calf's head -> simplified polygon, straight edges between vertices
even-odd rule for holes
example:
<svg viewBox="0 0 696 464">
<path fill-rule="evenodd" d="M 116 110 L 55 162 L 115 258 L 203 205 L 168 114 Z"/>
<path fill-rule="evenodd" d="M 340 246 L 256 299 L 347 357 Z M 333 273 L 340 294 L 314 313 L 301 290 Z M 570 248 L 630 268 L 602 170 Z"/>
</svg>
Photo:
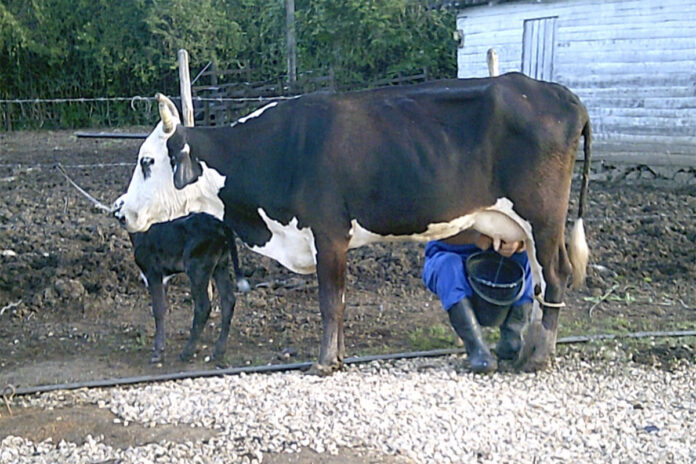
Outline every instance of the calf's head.
<svg viewBox="0 0 696 464">
<path fill-rule="evenodd" d="M 181 125 L 177 109 L 171 101 L 161 94 L 156 94 L 161 121 L 147 138 L 140 148 L 137 164 L 126 193 L 117 199 L 113 206 L 114 214 L 129 232 L 145 232 L 153 223 L 164 222 L 195 212 L 208 212 L 219 219 L 223 219 L 224 207 L 217 194 L 224 185 L 225 178 L 196 159 L 192 154 L 186 138 L 186 128 Z"/>
</svg>

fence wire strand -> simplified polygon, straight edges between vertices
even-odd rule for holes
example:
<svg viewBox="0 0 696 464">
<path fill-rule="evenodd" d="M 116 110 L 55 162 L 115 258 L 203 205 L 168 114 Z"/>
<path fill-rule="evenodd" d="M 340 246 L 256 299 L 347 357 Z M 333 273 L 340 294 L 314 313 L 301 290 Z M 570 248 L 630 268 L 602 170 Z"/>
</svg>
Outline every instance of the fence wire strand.
<svg viewBox="0 0 696 464">
<path fill-rule="evenodd" d="M 137 95 L 130 97 L 79 97 L 75 98 L 33 99 L 0 99 L 0 104 L 48 104 L 71 103 L 114 102 L 130 102 L 132 110 L 136 110 L 134 106 L 136 102 L 144 101 L 150 104 L 155 101 L 155 97 L 146 97 Z M 229 97 L 193 97 L 192 101 L 209 102 L 237 102 L 241 103 L 250 102 L 266 102 L 295 99 L 303 95 L 298 95 L 286 96 L 278 95 L 276 96 Z M 179 101 L 180 97 L 169 97 L 171 99 Z"/>
</svg>

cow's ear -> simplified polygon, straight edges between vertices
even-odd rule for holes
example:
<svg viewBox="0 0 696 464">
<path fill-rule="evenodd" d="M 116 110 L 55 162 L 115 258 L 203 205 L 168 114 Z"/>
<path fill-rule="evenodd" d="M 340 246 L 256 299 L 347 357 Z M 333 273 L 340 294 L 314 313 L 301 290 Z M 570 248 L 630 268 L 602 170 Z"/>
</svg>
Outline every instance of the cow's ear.
<svg viewBox="0 0 696 464">
<path fill-rule="evenodd" d="M 203 171 L 200 162 L 191 155 L 189 145 L 185 144 L 178 153 L 170 154 L 172 162 L 174 184 L 177 189 L 181 189 L 197 180 L 201 176 Z"/>
</svg>

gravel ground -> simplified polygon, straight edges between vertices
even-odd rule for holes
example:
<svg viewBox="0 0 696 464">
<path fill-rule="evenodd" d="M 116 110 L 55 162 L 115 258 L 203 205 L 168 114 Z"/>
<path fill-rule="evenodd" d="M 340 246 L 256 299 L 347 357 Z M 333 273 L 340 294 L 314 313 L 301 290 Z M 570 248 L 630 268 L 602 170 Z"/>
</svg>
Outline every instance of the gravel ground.
<svg viewBox="0 0 696 464">
<path fill-rule="evenodd" d="M 127 427 L 137 424 L 155 428 L 183 424 L 214 431 L 211 438 L 181 442 L 161 441 L 140 446 L 120 448 L 108 445 L 102 436 L 88 437 L 83 444 L 46 441 L 36 443 L 11 435 L 1 441 L 0 463 L 187 462 L 268 462 L 269 457 L 309 450 L 326 455 L 337 454 L 346 449 L 381 457 L 368 462 L 462 463 L 537 462 L 696 463 L 696 366 L 686 363 L 669 372 L 619 359 L 588 363 L 579 354 L 565 353 L 550 372 L 527 374 L 504 370 L 490 376 L 477 376 L 465 370 L 460 356 L 375 363 L 351 367 L 328 378 L 319 378 L 296 372 L 198 379 L 122 388 L 54 392 L 20 399 L 23 406 L 38 408 L 65 408 L 92 403 L 115 414 L 113 421 Z"/>
</svg>

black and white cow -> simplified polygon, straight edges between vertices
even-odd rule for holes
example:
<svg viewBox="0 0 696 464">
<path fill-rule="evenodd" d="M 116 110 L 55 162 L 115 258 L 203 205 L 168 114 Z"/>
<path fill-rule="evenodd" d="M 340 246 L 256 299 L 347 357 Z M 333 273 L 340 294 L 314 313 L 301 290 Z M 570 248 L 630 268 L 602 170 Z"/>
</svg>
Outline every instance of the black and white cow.
<svg viewBox="0 0 696 464">
<path fill-rule="evenodd" d="M 494 238 L 495 243 L 525 240 L 544 316 L 535 321 L 522 366 L 530 371 L 544 368 L 554 353 L 559 311 L 570 274 L 576 286 L 583 282 L 589 253 L 581 218 L 574 225 L 566 252 L 564 237 L 572 174 L 580 137 L 584 135 L 585 171 L 580 197 L 581 217 L 590 158 L 590 124 L 586 109 L 575 95 L 561 85 L 533 80 L 517 72 L 494 78 L 452 80 L 339 94 L 318 93 L 269 104 L 226 128 L 192 128 L 181 126 L 175 106 L 164 96 L 157 94 L 161 120 L 140 148 L 139 161 L 127 192 L 114 203 L 115 214 L 129 231 L 146 230 L 149 225 L 194 211 L 206 211 L 230 224 L 243 242 L 253 250 L 273 258 L 297 273 L 317 272 L 323 333 L 316 373 L 327 373 L 339 368 L 344 357 L 344 328 L 346 257 L 348 249 L 384 240 L 430 240 L 448 237 L 470 227 Z M 143 159 L 148 159 L 149 177 L 142 172 Z"/>
<path fill-rule="evenodd" d="M 147 231 L 129 233 L 133 247 L 135 260 L 151 296 L 153 316 L 155 321 L 155 339 L 151 363 L 161 362 L 164 358 L 165 343 L 165 317 L 167 310 L 165 286 L 167 279 L 178 273 L 187 273 L 191 286 L 191 292 L 194 302 L 194 315 L 189 340 L 179 357 L 185 361 L 192 357 L 199 337 L 209 317 L 211 306 L 208 288 L 212 277 L 215 281 L 220 296 L 221 320 L 220 334 L 214 348 L 213 359 L 220 359 L 225 352 L 227 338 L 236 300 L 230 276 L 231 264 L 237 278 L 237 288 L 244 292 L 249 290 L 249 284 L 241 274 L 233 232 L 220 220 L 206 213 L 193 213 L 183 217 L 150 226 Z"/>
</svg>

